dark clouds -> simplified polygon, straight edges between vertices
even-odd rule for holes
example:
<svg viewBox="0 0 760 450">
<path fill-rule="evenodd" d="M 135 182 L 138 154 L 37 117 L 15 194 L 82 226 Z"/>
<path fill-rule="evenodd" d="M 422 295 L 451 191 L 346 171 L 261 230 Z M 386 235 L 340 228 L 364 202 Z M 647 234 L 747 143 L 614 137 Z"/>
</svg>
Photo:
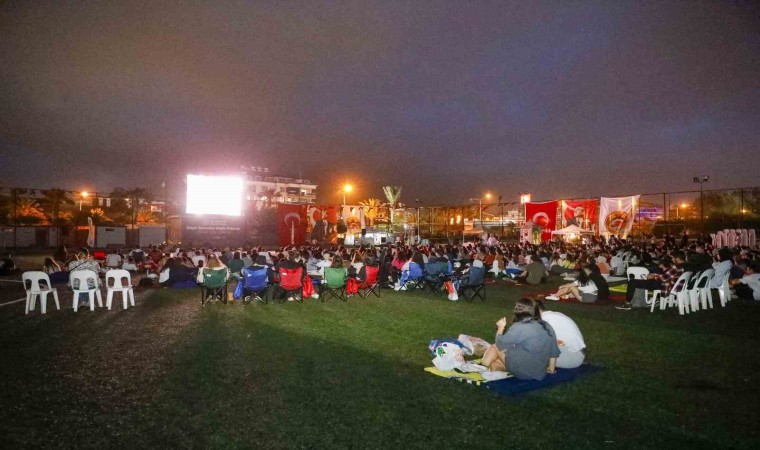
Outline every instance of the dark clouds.
<svg viewBox="0 0 760 450">
<path fill-rule="evenodd" d="M 102 189 L 128 185 L 157 186 L 163 178 L 179 179 L 187 170 L 230 171 L 243 164 L 265 165 L 289 175 L 308 177 L 320 183 L 322 200 L 336 200 L 335 187 L 347 177 L 357 182 L 360 196 L 380 196 L 380 184 L 403 184 L 406 198 L 421 197 L 428 202 L 461 202 L 488 189 L 516 201 L 518 191 L 531 191 L 539 198 L 689 189 L 692 175 L 711 174 L 715 186 L 758 185 L 760 129 L 760 22 L 757 9 L 748 2 L 430 2 L 37 2 L 5 2 L 0 8 L 0 175 L 5 185 Z"/>
</svg>

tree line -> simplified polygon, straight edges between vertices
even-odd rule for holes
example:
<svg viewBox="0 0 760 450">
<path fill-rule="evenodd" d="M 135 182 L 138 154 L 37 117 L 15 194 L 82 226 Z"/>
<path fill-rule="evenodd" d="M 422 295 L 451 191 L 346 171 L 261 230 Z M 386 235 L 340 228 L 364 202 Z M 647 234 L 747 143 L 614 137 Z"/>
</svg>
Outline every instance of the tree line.
<svg viewBox="0 0 760 450">
<path fill-rule="evenodd" d="M 120 188 L 113 189 L 109 194 L 97 194 L 98 204 L 92 204 L 93 198 L 82 198 L 81 194 L 58 188 L 42 189 L 11 188 L 0 194 L 0 221 L 7 225 L 37 225 L 68 226 L 86 223 L 86 218 L 91 217 L 96 225 L 115 225 L 160 223 L 164 218 L 149 209 L 147 203 L 152 197 L 148 190 L 141 188 Z M 107 203 L 99 199 L 108 199 Z"/>
</svg>

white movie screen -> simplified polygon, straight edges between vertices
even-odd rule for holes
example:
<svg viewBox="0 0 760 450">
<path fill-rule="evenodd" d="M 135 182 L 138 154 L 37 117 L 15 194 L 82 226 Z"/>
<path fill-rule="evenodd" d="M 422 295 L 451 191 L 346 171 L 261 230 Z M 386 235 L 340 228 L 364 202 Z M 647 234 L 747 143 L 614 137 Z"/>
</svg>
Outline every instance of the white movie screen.
<svg viewBox="0 0 760 450">
<path fill-rule="evenodd" d="M 186 213 L 191 214 L 202 214 L 215 215 L 242 216 L 242 201 L 244 186 L 242 178 L 237 177 L 217 176 L 187 175 L 187 192 Z"/>
</svg>

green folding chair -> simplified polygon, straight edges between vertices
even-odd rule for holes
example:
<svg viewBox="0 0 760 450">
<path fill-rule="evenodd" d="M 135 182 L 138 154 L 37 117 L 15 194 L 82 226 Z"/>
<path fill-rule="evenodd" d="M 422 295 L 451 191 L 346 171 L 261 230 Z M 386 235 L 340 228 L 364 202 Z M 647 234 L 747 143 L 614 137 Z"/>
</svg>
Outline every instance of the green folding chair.
<svg viewBox="0 0 760 450">
<path fill-rule="evenodd" d="M 347 301 L 346 292 L 345 293 L 346 284 L 347 270 L 344 268 L 324 268 L 324 280 L 320 286 L 320 298 L 323 303 L 328 295 L 337 298 L 343 301 Z"/>
<path fill-rule="evenodd" d="M 203 282 L 201 286 L 202 296 L 201 302 L 202 306 L 205 304 L 206 298 L 210 295 L 217 297 L 225 304 L 227 303 L 227 275 L 226 270 L 215 270 L 207 268 L 203 268 Z"/>
</svg>

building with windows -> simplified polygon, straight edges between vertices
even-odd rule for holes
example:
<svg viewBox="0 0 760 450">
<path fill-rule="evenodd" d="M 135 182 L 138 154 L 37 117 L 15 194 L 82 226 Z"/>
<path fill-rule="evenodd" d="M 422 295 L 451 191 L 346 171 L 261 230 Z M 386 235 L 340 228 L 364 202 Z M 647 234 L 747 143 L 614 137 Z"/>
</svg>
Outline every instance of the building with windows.
<svg viewBox="0 0 760 450">
<path fill-rule="evenodd" d="M 310 204 L 316 202 L 316 192 L 317 186 L 306 179 L 282 177 L 271 174 L 267 167 L 241 167 L 246 185 L 245 197 L 256 209 L 277 203 L 303 203 Z"/>
</svg>

